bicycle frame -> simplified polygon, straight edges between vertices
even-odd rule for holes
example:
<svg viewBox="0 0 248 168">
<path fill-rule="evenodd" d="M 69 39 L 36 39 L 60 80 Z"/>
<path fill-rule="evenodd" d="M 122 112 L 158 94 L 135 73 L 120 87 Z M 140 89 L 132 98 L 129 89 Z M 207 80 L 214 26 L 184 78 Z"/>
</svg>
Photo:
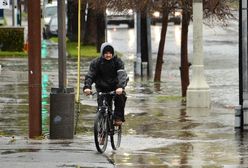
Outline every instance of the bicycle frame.
<svg viewBox="0 0 248 168">
<path fill-rule="evenodd" d="M 103 100 L 102 98 L 102 104 L 99 108 L 98 106 L 98 112 L 102 113 L 104 116 L 105 118 L 107 115 L 108 127 L 108 134 L 113 134 L 113 106 L 114 102 L 113 104 L 115 93 L 113 90 L 112 92 L 102 93 L 104 92 L 100 92 L 99 91 L 98 96 L 102 96 Z M 107 101 L 107 97 L 108 95 L 112 96 L 111 99 L 110 104 L 108 104 L 109 102 Z"/>
</svg>

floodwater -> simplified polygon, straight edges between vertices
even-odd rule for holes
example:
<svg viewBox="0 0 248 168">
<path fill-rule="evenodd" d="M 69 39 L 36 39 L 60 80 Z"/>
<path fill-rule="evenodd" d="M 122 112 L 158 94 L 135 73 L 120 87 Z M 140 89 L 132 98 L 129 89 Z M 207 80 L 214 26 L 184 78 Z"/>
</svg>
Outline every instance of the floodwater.
<svg viewBox="0 0 248 168">
<path fill-rule="evenodd" d="M 124 60 L 130 79 L 127 89 L 128 97 L 126 108 L 126 121 L 123 128 L 123 135 L 120 149 L 113 151 L 108 146 L 105 156 L 118 167 L 180 167 L 184 168 L 189 167 L 246 167 L 248 162 L 247 153 L 248 133 L 234 129 L 234 108 L 238 103 L 238 20 L 231 20 L 227 27 L 223 28 L 219 25 L 214 27 L 204 26 L 204 49 L 205 77 L 210 87 L 211 103 L 211 108 L 207 109 L 201 108 L 186 108 L 180 96 L 180 74 L 179 70 L 180 62 L 180 26 L 169 25 L 165 50 L 162 79 L 159 91 L 155 86 L 151 79 L 136 78 L 133 71 L 135 55 L 135 30 L 124 27 L 108 27 L 108 41 L 112 43 L 118 51 L 123 53 L 122 59 Z M 15 58 L 0 58 L 1 69 L 0 74 L 0 136 L 28 136 L 28 74 L 27 59 Z M 57 45 L 47 44 L 47 53 L 43 53 L 42 64 L 42 130 L 44 135 L 48 137 L 49 129 L 49 95 L 52 87 L 58 87 Z M 78 120 L 77 137 L 85 136 L 92 137 L 92 129 L 96 106 L 95 97 L 86 97 L 81 94 L 81 106 Z M 67 64 L 68 87 L 76 87 L 77 64 L 75 59 L 69 58 Z M 152 48 L 153 58 L 155 60 L 161 25 L 152 26 Z M 90 60 L 81 59 L 81 73 L 82 79 L 88 68 Z M 192 60 L 192 24 L 189 30 L 189 59 Z M 90 148 L 94 148 L 94 144 L 90 143 Z M 84 85 L 81 81 L 80 88 Z"/>
</svg>

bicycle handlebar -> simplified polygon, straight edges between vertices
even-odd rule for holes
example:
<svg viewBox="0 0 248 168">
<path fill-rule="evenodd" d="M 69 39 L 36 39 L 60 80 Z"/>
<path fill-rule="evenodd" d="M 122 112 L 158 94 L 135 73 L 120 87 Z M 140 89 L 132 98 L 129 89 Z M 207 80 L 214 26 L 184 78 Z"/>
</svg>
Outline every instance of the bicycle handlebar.
<svg viewBox="0 0 248 168">
<path fill-rule="evenodd" d="M 91 94 L 93 95 L 97 94 L 101 96 L 102 95 L 115 95 L 117 93 L 115 91 L 112 91 L 108 92 L 95 92 Z"/>
<path fill-rule="evenodd" d="M 115 95 L 117 93 L 115 91 L 112 91 L 108 92 L 98 92 L 99 95 Z"/>
</svg>

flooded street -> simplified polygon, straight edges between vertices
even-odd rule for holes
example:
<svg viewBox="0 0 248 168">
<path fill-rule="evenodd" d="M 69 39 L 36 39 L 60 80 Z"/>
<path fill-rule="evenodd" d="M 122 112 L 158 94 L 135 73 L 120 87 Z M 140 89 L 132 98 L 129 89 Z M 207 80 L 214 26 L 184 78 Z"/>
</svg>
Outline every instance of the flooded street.
<svg viewBox="0 0 248 168">
<path fill-rule="evenodd" d="M 108 41 L 112 43 L 117 51 L 121 52 L 130 80 L 126 89 L 128 98 L 126 106 L 126 121 L 123 127 L 123 135 L 120 149 L 113 152 L 109 144 L 104 156 L 117 167 L 153 168 L 164 167 L 209 167 L 213 168 L 226 167 L 246 167 L 248 160 L 248 136 L 247 132 L 241 133 L 234 129 L 234 106 L 238 105 L 238 20 L 232 20 L 225 29 L 220 26 L 210 27 L 204 25 L 204 48 L 205 76 L 210 87 L 211 103 L 211 109 L 195 108 L 186 108 L 181 99 L 180 74 L 179 70 L 180 62 L 180 26 L 169 25 L 167 35 L 161 84 L 160 91 L 155 88 L 153 81 L 134 77 L 133 62 L 135 58 L 135 30 L 120 26 L 108 28 Z M 0 136 L 2 140 L 12 136 L 21 137 L 27 137 L 28 133 L 28 60 L 19 58 L 0 58 L 1 69 L 0 74 Z M 43 54 L 42 63 L 42 130 L 46 141 L 49 131 L 49 95 L 52 87 L 58 87 L 58 71 L 56 45 L 47 43 L 48 54 Z M 92 129 L 95 115 L 96 97 L 87 97 L 81 94 L 81 107 L 76 138 L 70 145 L 63 145 L 73 151 L 81 150 L 84 146 L 90 153 L 95 152 Z M 76 87 L 76 59 L 70 58 L 67 63 L 68 83 L 69 87 Z M 153 58 L 155 61 L 159 40 L 161 25 L 151 26 Z M 192 24 L 189 28 L 189 59 L 192 60 L 193 47 L 192 40 Z M 88 68 L 89 60 L 81 59 L 81 71 L 82 79 Z M 1 156 L 5 151 L 6 141 L 1 141 Z M 48 143 L 44 149 L 52 150 Z M 83 81 L 79 87 L 83 88 Z M 81 151 L 82 155 L 88 151 Z M 100 165 L 101 160 L 95 166 Z M 87 165 L 79 165 L 83 167 Z"/>
</svg>

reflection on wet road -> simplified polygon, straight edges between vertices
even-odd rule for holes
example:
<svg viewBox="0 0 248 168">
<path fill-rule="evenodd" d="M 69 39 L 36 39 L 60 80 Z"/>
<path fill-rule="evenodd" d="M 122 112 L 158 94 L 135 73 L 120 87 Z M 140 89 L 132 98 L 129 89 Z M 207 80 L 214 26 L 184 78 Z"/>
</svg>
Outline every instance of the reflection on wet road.
<svg viewBox="0 0 248 168">
<path fill-rule="evenodd" d="M 223 29 L 218 26 L 214 28 L 205 27 L 205 47 L 206 77 L 210 87 L 212 104 L 210 109 L 187 109 L 180 98 L 180 74 L 178 68 L 180 64 L 180 26 L 169 26 L 165 51 L 162 79 L 159 90 L 151 80 L 147 80 L 135 78 L 133 74 L 133 63 L 135 47 L 134 29 L 118 28 L 108 29 L 108 35 L 109 41 L 113 43 L 117 50 L 124 54 L 122 57 L 125 61 L 126 68 L 130 77 L 130 81 L 126 89 L 128 94 L 126 110 L 126 121 L 123 128 L 123 135 L 120 149 L 116 151 L 112 151 L 109 146 L 106 152 L 106 156 L 118 167 L 133 167 L 138 168 L 149 167 L 200 167 L 237 167 L 244 166 L 248 163 L 247 156 L 247 144 L 248 136 L 244 133 L 240 134 L 234 128 L 234 111 L 233 107 L 238 104 L 238 55 L 237 22 L 233 21 L 228 28 Z M 0 58 L 0 63 L 2 67 L 0 74 L 0 136 L 26 136 L 28 131 L 28 96 L 27 59 Z M 56 45 L 47 44 L 48 52 L 42 59 L 42 129 L 44 134 L 48 135 L 49 111 L 49 100 L 50 88 L 58 85 L 58 79 L 57 50 Z M 77 130 L 78 136 L 84 135 L 89 138 L 93 136 L 92 132 L 93 120 L 95 116 L 96 98 L 81 96 L 81 111 Z M 76 59 L 69 59 L 67 64 L 68 66 L 68 85 L 72 87 L 76 87 Z M 159 26 L 152 26 L 153 54 L 154 60 L 156 57 L 156 52 L 159 40 L 158 34 L 162 28 Z M 81 68 L 82 76 L 86 73 L 90 60 L 82 59 L 82 64 Z M 190 27 L 189 36 L 189 55 L 192 56 L 192 27 Z M 89 148 L 94 149 L 93 142 Z M 81 82 L 81 89 L 83 85 Z"/>
<path fill-rule="evenodd" d="M 108 153 L 111 158 L 115 160 L 116 164 L 124 167 L 128 165 L 135 167 L 143 167 L 144 165 L 148 165 L 152 167 L 165 165 L 168 166 L 189 166 L 196 165 L 215 167 L 226 165 L 239 165 L 240 162 L 237 147 L 237 142 L 235 138 L 235 132 L 233 128 L 233 110 L 226 110 L 214 108 L 210 111 L 201 111 L 200 109 L 186 110 L 183 107 L 179 109 L 180 104 L 175 104 L 169 101 L 160 104 L 156 104 L 156 109 L 148 105 L 146 107 L 150 113 L 138 115 L 134 113 L 129 114 L 128 123 L 125 124 L 125 130 L 129 136 L 123 136 L 122 148 L 115 153 Z"/>
</svg>

